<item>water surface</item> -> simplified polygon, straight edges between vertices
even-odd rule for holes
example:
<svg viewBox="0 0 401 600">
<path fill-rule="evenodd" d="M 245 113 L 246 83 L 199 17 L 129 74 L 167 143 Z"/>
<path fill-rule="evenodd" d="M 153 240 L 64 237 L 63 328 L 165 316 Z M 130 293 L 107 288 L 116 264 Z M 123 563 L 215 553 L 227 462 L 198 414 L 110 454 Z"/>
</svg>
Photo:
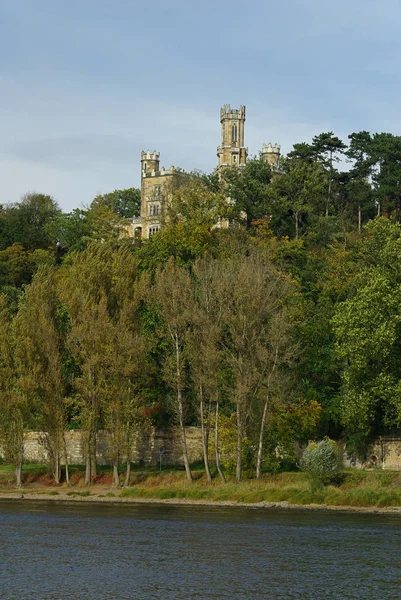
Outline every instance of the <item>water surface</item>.
<svg viewBox="0 0 401 600">
<path fill-rule="evenodd" d="M 401 518 L 396 516 L 319 512 L 237 509 L 156 505 L 69 504 L 19 502 L 0 502 L 0 598 L 10 600 L 90 600 L 133 599 L 137 600 L 246 599 L 308 599 L 356 599 L 371 600 L 397 598 L 401 593 Z"/>
</svg>

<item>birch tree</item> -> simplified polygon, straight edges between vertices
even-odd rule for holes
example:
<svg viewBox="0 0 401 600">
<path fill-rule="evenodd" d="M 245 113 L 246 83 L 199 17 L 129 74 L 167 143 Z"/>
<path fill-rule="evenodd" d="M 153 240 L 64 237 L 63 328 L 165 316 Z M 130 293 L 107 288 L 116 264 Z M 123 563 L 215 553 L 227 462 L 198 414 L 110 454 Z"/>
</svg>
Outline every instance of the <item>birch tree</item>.
<svg viewBox="0 0 401 600">
<path fill-rule="evenodd" d="M 254 405 L 263 388 L 269 389 L 268 378 L 272 376 L 275 370 L 275 363 L 278 359 L 278 352 L 274 350 L 268 360 L 267 346 L 269 342 L 269 329 L 271 320 L 280 309 L 283 289 L 283 276 L 262 253 L 254 253 L 248 256 L 221 261 L 219 275 L 215 282 L 215 292 L 219 298 L 222 314 L 222 347 L 229 367 L 233 375 L 232 396 L 235 405 L 237 433 L 236 456 L 236 480 L 242 480 L 242 457 L 243 443 Z"/>
<path fill-rule="evenodd" d="M 218 303 L 214 288 L 218 272 L 218 261 L 206 258 L 196 262 L 194 266 L 194 275 L 193 290 L 194 298 L 192 312 L 192 323 L 189 348 L 192 378 L 198 400 L 199 414 L 201 428 L 203 453 L 206 475 L 210 482 L 212 478 L 209 463 L 209 440 L 211 429 L 211 423 L 213 419 L 215 423 L 214 436 L 214 452 L 216 468 L 222 481 L 225 483 L 225 477 L 220 465 L 219 440 L 219 412 L 220 376 L 222 357 L 220 349 L 221 329 L 221 307 Z"/>
<path fill-rule="evenodd" d="M 191 280 L 189 275 L 184 269 L 180 269 L 171 258 L 165 268 L 156 270 L 153 286 L 146 278 L 147 290 L 147 301 L 156 308 L 160 316 L 159 330 L 164 336 L 166 347 L 166 351 L 163 362 L 163 372 L 165 380 L 171 390 L 173 410 L 178 422 L 180 432 L 183 458 L 187 480 L 192 483 L 192 473 L 190 467 L 185 428 L 186 413 L 188 408 L 188 399 L 185 393 L 186 350 L 187 336 L 191 318 L 190 314 L 192 306 Z"/>
</svg>

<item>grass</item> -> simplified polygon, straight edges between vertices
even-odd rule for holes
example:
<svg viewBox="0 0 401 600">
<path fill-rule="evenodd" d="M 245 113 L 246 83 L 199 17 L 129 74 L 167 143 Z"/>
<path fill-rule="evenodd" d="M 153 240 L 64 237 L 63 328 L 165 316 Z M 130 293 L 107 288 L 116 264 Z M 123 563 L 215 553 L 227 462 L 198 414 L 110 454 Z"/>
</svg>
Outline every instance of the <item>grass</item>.
<svg viewBox="0 0 401 600">
<path fill-rule="evenodd" d="M 202 465 L 198 463 L 193 470 L 194 482 L 189 484 L 186 480 L 184 469 L 165 466 L 161 472 L 158 467 L 142 468 L 144 467 L 132 467 L 130 487 L 120 491 L 111 491 L 112 481 L 110 470 L 101 468 L 93 486 L 89 490 L 84 487 L 84 468 L 80 466 L 70 468 L 72 489 L 66 493 L 70 496 L 86 496 L 95 495 L 98 490 L 105 497 L 125 497 L 149 499 L 177 499 L 213 501 L 217 502 L 228 501 L 239 503 L 278 502 L 286 502 L 297 505 L 314 504 L 337 506 L 368 507 L 401 507 L 401 472 L 376 470 L 372 471 L 345 470 L 335 485 L 314 489 L 308 476 L 301 472 L 285 472 L 274 474 L 265 474 L 261 481 L 249 480 L 238 483 L 230 481 L 224 486 L 217 477 L 211 483 L 207 483 Z M 28 488 L 36 488 L 39 493 L 45 492 L 58 496 L 60 492 L 55 490 L 46 468 L 42 465 L 26 464 L 23 468 L 23 479 Z M 0 464 L 0 487 L 9 489 L 12 485 L 13 475 L 13 468 L 9 465 Z"/>
<path fill-rule="evenodd" d="M 275 475 L 267 475 L 260 481 L 250 480 L 238 483 L 230 482 L 224 485 L 216 480 L 209 485 L 203 478 L 190 484 L 178 476 L 149 476 L 138 481 L 129 488 L 122 490 L 121 496 L 153 499 L 182 498 L 189 500 L 230 501 L 239 503 L 278 502 L 285 502 L 298 505 L 315 504 L 337 506 L 368 507 L 388 507 L 401 506 L 401 472 L 368 471 L 345 471 L 338 485 L 327 486 L 313 491 L 310 480 L 306 474 L 298 472 L 282 473 Z"/>
<path fill-rule="evenodd" d="M 90 491 L 86 490 L 87 491 L 71 491 L 66 494 L 69 496 L 74 496 L 87 497 L 92 495 Z"/>
</svg>

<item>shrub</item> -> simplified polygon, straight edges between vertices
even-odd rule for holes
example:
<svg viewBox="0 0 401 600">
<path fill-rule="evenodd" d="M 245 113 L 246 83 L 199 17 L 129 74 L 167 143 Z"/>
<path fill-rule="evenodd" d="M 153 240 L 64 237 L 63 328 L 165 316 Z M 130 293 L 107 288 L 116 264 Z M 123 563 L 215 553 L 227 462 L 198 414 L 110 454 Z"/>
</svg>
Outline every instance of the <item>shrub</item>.
<svg viewBox="0 0 401 600">
<path fill-rule="evenodd" d="M 300 462 L 300 468 L 311 476 L 314 483 L 328 484 L 334 481 L 338 476 L 341 470 L 342 465 L 341 454 L 340 450 L 337 444 L 332 440 L 326 438 L 318 443 L 313 443 L 309 444 L 304 453 Z"/>
</svg>

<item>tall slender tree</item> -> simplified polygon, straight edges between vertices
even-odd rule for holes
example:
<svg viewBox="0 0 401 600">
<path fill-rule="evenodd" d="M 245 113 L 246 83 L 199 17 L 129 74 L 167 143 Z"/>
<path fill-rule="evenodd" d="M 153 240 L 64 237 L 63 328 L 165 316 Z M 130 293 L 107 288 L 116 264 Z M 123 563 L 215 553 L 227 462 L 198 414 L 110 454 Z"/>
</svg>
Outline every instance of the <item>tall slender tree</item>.
<svg viewBox="0 0 401 600">
<path fill-rule="evenodd" d="M 22 487 L 22 468 L 24 457 L 24 432 L 28 412 L 28 406 L 25 396 L 20 392 L 18 384 L 18 371 L 16 361 L 16 350 L 17 342 L 13 320 L 8 305 L 7 298 L 4 294 L 0 294 L 0 441 L 6 461 L 12 464 L 14 468 L 15 482 L 17 487 Z"/>
</svg>

